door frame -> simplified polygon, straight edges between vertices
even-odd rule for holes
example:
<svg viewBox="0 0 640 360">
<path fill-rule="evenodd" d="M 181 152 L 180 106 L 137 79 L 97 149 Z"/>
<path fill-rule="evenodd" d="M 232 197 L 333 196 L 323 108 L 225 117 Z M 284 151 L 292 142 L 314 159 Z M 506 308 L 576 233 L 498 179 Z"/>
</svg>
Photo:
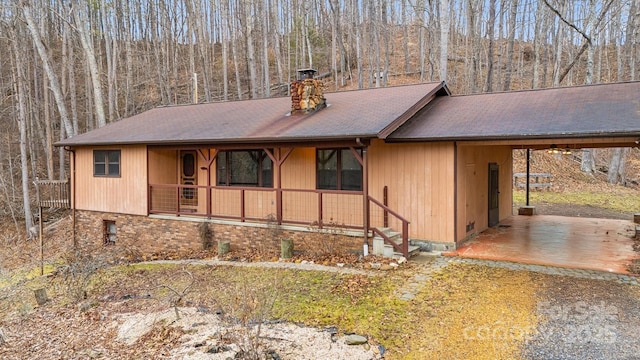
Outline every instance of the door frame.
<svg viewBox="0 0 640 360">
<path fill-rule="evenodd" d="M 496 163 L 489 163 L 488 168 L 488 227 L 493 227 L 498 225 L 500 219 L 499 214 L 499 208 L 500 204 L 499 199 L 499 165 Z"/>
<path fill-rule="evenodd" d="M 198 186 L 198 168 L 197 164 L 198 158 L 195 150 L 179 150 L 179 167 L 178 171 L 179 183 L 181 185 L 191 185 Z M 198 205 L 198 191 L 194 188 L 182 188 L 180 191 L 180 206 L 189 206 L 189 207 Z M 184 157 L 188 155 L 192 157 L 191 162 L 192 169 L 190 169 L 192 175 L 185 174 L 185 166 Z"/>
</svg>

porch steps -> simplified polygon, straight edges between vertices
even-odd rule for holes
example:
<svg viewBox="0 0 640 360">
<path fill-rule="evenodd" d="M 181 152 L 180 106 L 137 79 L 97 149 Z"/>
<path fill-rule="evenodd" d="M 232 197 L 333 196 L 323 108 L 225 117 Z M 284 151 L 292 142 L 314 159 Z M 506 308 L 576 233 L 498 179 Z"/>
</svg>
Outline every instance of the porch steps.
<svg viewBox="0 0 640 360">
<path fill-rule="evenodd" d="M 385 243 L 384 238 L 376 234 L 373 240 L 373 249 L 372 254 L 380 256 L 398 258 L 405 256 L 402 253 L 396 252 L 392 245 Z M 402 243 L 402 234 L 399 232 L 397 232 L 390 228 L 379 228 L 390 240 L 399 245 L 403 244 Z M 410 239 L 408 248 L 410 257 L 416 254 L 420 251 L 420 248 L 411 244 Z"/>
</svg>

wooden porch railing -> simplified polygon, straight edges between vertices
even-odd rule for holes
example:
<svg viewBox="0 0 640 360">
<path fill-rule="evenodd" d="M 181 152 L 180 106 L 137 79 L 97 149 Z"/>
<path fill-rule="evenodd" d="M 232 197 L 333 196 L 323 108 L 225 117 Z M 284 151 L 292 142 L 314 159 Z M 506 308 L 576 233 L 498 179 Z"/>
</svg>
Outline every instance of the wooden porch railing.
<svg viewBox="0 0 640 360">
<path fill-rule="evenodd" d="M 38 190 L 38 206 L 44 208 L 58 208 L 69 209 L 71 206 L 71 198 L 70 183 L 68 179 L 64 180 L 36 180 L 34 182 Z"/>
<path fill-rule="evenodd" d="M 369 202 L 378 206 L 384 212 L 384 227 L 388 226 L 388 215 L 391 215 L 403 224 L 401 232 L 402 240 L 401 244 L 397 244 L 393 241 L 380 229 L 374 226 L 370 226 L 369 231 L 378 235 L 384 239 L 385 243 L 390 245 L 398 252 L 402 253 L 405 258 L 409 259 L 409 241 L 408 237 L 409 231 L 409 226 L 410 222 L 402 216 L 384 204 L 370 196 L 368 198 Z M 367 214 L 369 220 L 368 223 L 371 224 L 370 214 Z"/>
<path fill-rule="evenodd" d="M 274 218 L 278 224 L 313 225 L 320 227 L 338 227 L 356 229 L 362 229 L 364 215 L 366 215 L 368 226 L 367 233 L 378 234 L 397 251 L 408 257 L 409 253 L 408 227 L 410 222 L 391 208 L 368 195 L 369 204 L 374 204 L 383 215 L 384 219 L 377 222 L 371 222 L 371 205 L 367 214 L 363 213 L 363 193 L 359 191 L 347 191 L 304 189 L 277 189 L 271 188 L 228 186 L 207 186 L 164 184 L 150 184 L 148 198 L 149 214 L 170 214 L 178 216 L 184 215 L 245 221 L 267 221 Z M 401 225 L 402 243 L 397 245 L 378 226 L 388 227 L 390 221 Z M 184 194 L 192 196 L 185 201 Z"/>
<path fill-rule="evenodd" d="M 328 226 L 358 229 L 362 227 L 362 192 L 354 191 L 321 190 L 305 189 L 284 189 L 231 186 L 206 186 L 167 184 L 149 184 L 148 206 L 150 214 L 170 214 L 178 216 L 184 215 L 237 220 L 242 221 L 265 221 L 272 218 L 279 224 L 314 225 L 320 228 Z M 188 190 L 189 199 L 184 199 L 185 189 Z"/>
</svg>

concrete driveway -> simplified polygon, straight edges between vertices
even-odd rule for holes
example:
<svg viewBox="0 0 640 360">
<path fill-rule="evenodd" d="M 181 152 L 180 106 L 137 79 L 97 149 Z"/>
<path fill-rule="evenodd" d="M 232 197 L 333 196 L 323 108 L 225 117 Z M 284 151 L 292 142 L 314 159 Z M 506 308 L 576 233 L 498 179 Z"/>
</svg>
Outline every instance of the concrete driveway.
<svg viewBox="0 0 640 360">
<path fill-rule="evenodd" d="M 590 269 L 625 274 L 629 273 L 627 266 L 640 255 L 633 250 L 635 230 L 633 222 L 629 220 L 619 220 L 555 216 L 549 215 L 519 216 L 515 215 L 501 222 L 499 226 L 486 230 L 456 250 L 458 257 L 485 259 L 583 269 Z"/>
</svg>

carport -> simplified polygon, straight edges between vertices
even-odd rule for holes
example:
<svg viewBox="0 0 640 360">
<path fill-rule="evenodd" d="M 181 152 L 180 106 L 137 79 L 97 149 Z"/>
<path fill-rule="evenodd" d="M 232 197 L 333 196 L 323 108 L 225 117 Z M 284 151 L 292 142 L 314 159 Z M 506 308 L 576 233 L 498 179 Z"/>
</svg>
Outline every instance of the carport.
<svg viewBox="0 0 640 360">
<path fill-rule="evenodd" d="M 456 255 L 464 257 L 574 268 L 597 270 L 624 274 L 628 272 L 627 267 L 633 259 L 640 257 L 633 249 L 633 238 L 635 230 L 632 221 L 620 220 L 540 215 L 530 216 L 514 215 L 501 222 L 498 226 L 486 230 L 457 249 Z"/>
<path fill-rule="evenodd" d="M 631 229 L 635 230 L 632 219 L 628 221 L 533 215 L 511 215 L 513 183 L 513 156 L 500 156 L 502 149 L 545 150 L 554 148 L 576 152 L 586 148 L 637 147 L 640 142 L 640 82 L 621 83 L 459 96 L 434 100 L 417 115 L 425 117 L 424 121 L 409 123 L 394 133 L 390 140 L 417 141 L 454 141 L 456 149 L 456 253 L 461 256 L 620 272 L 626 272 L 626 266 L 636 255 L 633 251 Z M 628 209 L 635 213 L 640 209 Z"/>
<path fill-rule="evenodd" d="M 455 255 L 464 257 L 563 267 L 595 270 L 625 274 L 629 274 L 628 267 L 634 258 L 640 258 L 640 254 L 633 250 L 636 228 L 632 216 L 626 220 L 544 215 L 538 215 L 535 211 L 535 202 L 506 217 L 501 217 L 498 223 L 470 236 L 456 247 Z M 573 138 L 570 145 L 561 145 L 571 147 L 572 151 L 579 151 L 583 148 L 622 147 L 633 147 L 637 138 L 610 138 Z M 553 138 L 509 144 L 509 141 L 492 142 L 499 146 L 510 145 L 514 149 L 527 149 L 545 151 L 565 139 Z M 535 191 L 531 188 L 525 188 L 527 203 L 529 205 L 529 191 Z M 629 209 L 630 214 L 640 209 Z M 513 190 L 513 180 L 503 180 L 510 181 Z"/>
</svg>

